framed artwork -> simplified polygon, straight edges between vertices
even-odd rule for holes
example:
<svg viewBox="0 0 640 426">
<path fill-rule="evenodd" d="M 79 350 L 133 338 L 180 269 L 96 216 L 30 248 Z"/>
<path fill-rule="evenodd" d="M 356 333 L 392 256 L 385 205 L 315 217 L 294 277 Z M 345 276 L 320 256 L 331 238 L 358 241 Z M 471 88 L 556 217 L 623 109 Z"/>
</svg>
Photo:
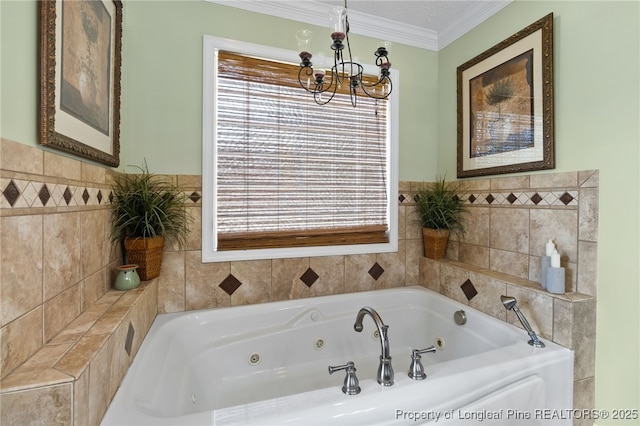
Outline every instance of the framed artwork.
<svg viewBox="0 0 640 426">
<path fill-rule="evenodd" d="M 40 6 L 40 144 L 54 148 L 114 167 L 119 165 L 120 86 L 121 64 L 122 4 L 120 0 L 42 0 Z"/>
<path fill-rule="evenodd" d="M 549 14 L 457 68 L 457 177 L 468 177 L 550 169 L 555 168 L 554 137 L 553 42 L 553 14 Z"/>
</svg>

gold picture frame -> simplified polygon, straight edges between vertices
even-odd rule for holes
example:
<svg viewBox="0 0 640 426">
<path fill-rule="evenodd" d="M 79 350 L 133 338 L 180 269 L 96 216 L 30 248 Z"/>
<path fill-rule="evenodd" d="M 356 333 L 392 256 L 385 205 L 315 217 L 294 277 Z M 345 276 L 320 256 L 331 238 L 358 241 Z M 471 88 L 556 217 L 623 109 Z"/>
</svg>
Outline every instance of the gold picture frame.
<svg viewBox="0 0 640 426">
<path fill-rule="evenodd" d="M 111 166 L 117 167 L 119 163 L 121 50 L 122 26 L 122 2 L 118 0 L 44 0 L 39 2 L 40 14 L 40 144 Z"/>
<path fill-rule="evenodd" d="M 553 14 L 551 13 L 458 67 L 457 74 L 457 174 L 459 178 L 550 169 L 555 168 L 554 123 L 553 55 Z"/>
</svg>

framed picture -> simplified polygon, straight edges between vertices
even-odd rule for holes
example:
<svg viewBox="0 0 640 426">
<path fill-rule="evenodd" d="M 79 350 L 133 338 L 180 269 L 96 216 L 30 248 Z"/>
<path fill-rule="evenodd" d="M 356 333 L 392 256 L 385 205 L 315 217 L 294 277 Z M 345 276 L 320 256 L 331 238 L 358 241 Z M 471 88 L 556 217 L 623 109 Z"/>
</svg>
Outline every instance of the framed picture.
<svg viewBox="0 0 640 426">
<path fill-rule="evenodd" d="M 457 69 L 457 177 L 468 177 L 530 171 L 555 168 L 554 141 L 553 58 L 553 14 L 549 14 L 481 54 L 461 65 Z"/>
<path fill-rule="evenodd" d="M 40 4 L 40 94 L 41 98 L 40 115 L 40 144 L 54 148 L 112 166 L 119 166 L 120 84 L 121 62 L 122 2 L 116 0 L 42 0 Z"/>
</svg>

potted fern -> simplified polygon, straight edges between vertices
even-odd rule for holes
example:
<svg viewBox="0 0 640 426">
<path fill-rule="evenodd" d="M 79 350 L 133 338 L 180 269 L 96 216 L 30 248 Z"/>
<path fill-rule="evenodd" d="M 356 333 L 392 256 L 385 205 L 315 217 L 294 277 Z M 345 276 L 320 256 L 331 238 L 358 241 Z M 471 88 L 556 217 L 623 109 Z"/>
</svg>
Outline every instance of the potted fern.
<svg viewBox="0 0 640 426">
<path fill-rule="evenodd" d="M 112 187 L 112 221 L 111 238 L 113 242 L 119 241 L 123 243 L 127 263 L 139 265 L 138 272 L 142 280 L 148 280 L 159 276 L 161 265 L 165 238 L 173 238 L 181 247 L 185 244 L 192 218 L 184 207 L 187 196 L 175 184 L 149 172 L 146 162 L 143 167 L 137 167 L 140 173 L 118 175 Z"/>
<path fill-rule="evenodd" d="M 464 215 L 466 208 L 463 201 L 458 195 L 459 185 L 454 183 L 447 183 L 444 177 L 437 177 L 434 183 L 424 187 L 417 192 L 415 199 L 420 221 L 423 227 L 423 235 L 424 253 L 427 258 L 438 259 L 445 257 L 448 240 L 451 232 L 462 236 L 465 232 L 465 219 Z"/>
</svg>

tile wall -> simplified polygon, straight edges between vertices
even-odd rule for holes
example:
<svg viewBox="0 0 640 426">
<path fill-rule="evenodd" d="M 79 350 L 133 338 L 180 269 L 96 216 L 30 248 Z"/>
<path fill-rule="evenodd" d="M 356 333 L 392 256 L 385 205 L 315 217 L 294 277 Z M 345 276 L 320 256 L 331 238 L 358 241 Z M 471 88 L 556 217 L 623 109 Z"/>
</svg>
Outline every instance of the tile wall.
<svg viewBox="0 0 640 426">
<path fill-rule="evenodd" d="M 423 257 L 421 234 L 413 198 L 421 182 L 401 182 L 399 189 L 399 252 L 391 253 L 211 263 L 201 263 L 201 177 L 188 175 L 170 176 L 191 196 L 188 207 L 195 221 L 185 248 L 168 241 L 165 250 L 162 273 L 157 282 L 157 313 L 162 313 L 238 305 L 421 284 L 508 322 L 518 322 L 499 303 L 499 294 L 512 294 L 539 335 L 576 350 L 576 391 L 581 390 L 575 406 L 593 407 L 593 353 L 595 345 L 595 317 L 598 187 L 598 171 L 589 171 L 474 180 L 464 181 L 463 197 L 469 208 L 469 225 L 465 239 L 450 243 L 445 261 L 432 261 Z M 100 299 L 107 296 L 121 255 L 109 242 L 109 190 L 113 171 L 3 139 L 0 169 L 1 273 L 0 327 L 2 346 L 2 378 L 20 366 Z M 539 259 L 549 238 L 555 240 L 567 271 L 567 295 L 550 295 L 539 287 Z M 459 286 L 468 280 L 478 293 L 470 300 Z"/>
</svg>

